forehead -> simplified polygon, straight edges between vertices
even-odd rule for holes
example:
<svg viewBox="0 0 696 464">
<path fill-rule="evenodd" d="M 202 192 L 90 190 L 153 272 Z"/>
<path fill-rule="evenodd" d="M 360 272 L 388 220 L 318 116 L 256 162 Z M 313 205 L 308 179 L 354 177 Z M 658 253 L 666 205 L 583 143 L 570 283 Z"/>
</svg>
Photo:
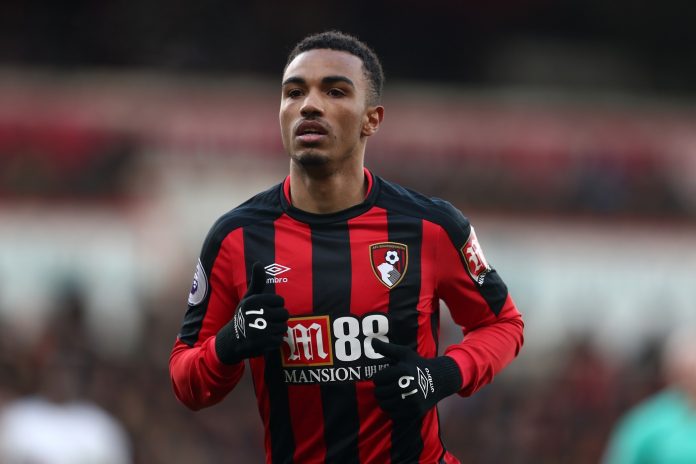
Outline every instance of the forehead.
<svg viewBox="0 0 696 464">
<path fill-rule="evenodd" d="M 327 76 L 344 76 L 349 78 L 358 86 L 365 85 L 365 78 L 362 60 L 356 56 L 346 52 L 328 49 L 314 49 L 302 53 L 296 56 L 290 63 L 284 73 L 283 80 L 292 77 L 299 77 L 309 81 L 313 79 L 321 79 Z"/>
</svg>

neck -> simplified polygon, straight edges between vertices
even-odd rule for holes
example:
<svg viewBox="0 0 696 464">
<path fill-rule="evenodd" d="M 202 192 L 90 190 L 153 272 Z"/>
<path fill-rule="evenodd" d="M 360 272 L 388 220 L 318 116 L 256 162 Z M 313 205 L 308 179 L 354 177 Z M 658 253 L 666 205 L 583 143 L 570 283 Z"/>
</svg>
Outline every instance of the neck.
<svg viewBox="0 0 696 464">
<path fill-rule="evenodd" d="M 327 174 L 317 175 L 304 167 L 298 166 L 295 162 L 291 162 L 290 175 L 290 186 L 293 206 L 304 211 L 317 214 L 327 214 L 341 211 L 363 202 L 365 198 L 367 186 L 363 166 L 359 165 Z"/>
</svg>

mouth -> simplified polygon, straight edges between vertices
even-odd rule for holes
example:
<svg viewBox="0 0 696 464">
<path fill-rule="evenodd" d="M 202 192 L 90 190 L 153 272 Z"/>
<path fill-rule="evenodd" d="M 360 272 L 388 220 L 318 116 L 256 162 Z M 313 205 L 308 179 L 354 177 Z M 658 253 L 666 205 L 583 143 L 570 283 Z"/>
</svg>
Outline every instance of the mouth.
<svg viewBox="0 0 696 464">
<path fill-rule="evenodd" d="M 326 138 L 328 134 L 328 130 L 325 125 L 318 121 L 314 120 L 304 120 L 296 127 L 295 134 L 296 138 L 303 144 L 315 144 L 320 142 Z"/>
</svg>

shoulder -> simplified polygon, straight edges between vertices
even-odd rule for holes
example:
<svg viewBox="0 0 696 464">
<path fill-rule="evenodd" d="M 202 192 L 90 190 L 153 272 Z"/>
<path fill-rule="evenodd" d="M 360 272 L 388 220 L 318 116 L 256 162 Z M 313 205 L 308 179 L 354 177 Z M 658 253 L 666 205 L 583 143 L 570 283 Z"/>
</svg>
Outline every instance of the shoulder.
<svg viewBox="0 0 696 464">
<path fill-rule="evenodd" d="M 230 233 L 237 229 L 261 222 L 273 221 L 279 217 L 282 213 L 282 209 L 280 203 L 280 194 L 281 184 L 277 184 L 265 191 L 259 193 L 238 206 L 219 217 L 211 227 L 206 242 L 221 242 Z"/>
<path fill-rule="evenodd" d="M 683 410 L 689 406 L 682 393 L 674 389 L 668 388 L 653 395 L 637 405 L 626 415 L 625 420 L 630 423 L 635 423 L 647 425 L 658 425 L 664 421 L 671 421 L 675 414 L 680 415 Z"/>
<path fill-rule="evenodd" d="M 669 389 L 660 392 L 638 404 L 631 410 L 620 420 L 618 425 L 619 433 L 624 436 L 634 438 L 646 437 L 656 433 L 671 429 L 680 419 L 683 413 L 688 407 L 683 397 L 679 392 Z"/>
<path fill-rule="evenodd" d="M 412 216 L 435 223 L 443 228 L 455 243 L 465 243 L 471 231 L 471 225 L 469 220 L 462 212 L 447 201 L 436 197 L 429 197 L 406 187 L 378 178 L 380 185 L 380 197 L 376 204 L 389 211 Z"/>
</svg>

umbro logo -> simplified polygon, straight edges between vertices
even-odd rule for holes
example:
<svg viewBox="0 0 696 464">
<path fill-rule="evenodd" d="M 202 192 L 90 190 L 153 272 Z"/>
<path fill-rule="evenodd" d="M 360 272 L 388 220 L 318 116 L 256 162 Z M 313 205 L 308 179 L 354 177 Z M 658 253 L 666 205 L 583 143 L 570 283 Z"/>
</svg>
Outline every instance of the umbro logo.
<svg viewBox="0 0 696 464">
<path fill-rule="evenodd" d="M 273 264 L 266 266 L 265 265 L 265 269 L 266 273 L 272 276 L 276 276 L 286 272 L 290 270 L 291 268 L 282 265 L 277 263 L 273 263 Z"/>
<path fill-rule="evenodd" d="M 266 279 L 266 283 L 281 283 L 288 282 L 288 277 L 277 277 L 286 272 L 291 270 L 291 268 L 277 263 L 273 263 L 264 268 L 267 275 L 273 276 Z"/>
<path fill-rule="evenodd" d="M 427 398 L 429 392 L 435 393 L 433 392 L 435 391 L 432 377 L 428 368 L 425 368 L 425 375 L 419 367 L 417 367 L 418 381 L 419 386 L 424 397 Z"/>
</svg>

